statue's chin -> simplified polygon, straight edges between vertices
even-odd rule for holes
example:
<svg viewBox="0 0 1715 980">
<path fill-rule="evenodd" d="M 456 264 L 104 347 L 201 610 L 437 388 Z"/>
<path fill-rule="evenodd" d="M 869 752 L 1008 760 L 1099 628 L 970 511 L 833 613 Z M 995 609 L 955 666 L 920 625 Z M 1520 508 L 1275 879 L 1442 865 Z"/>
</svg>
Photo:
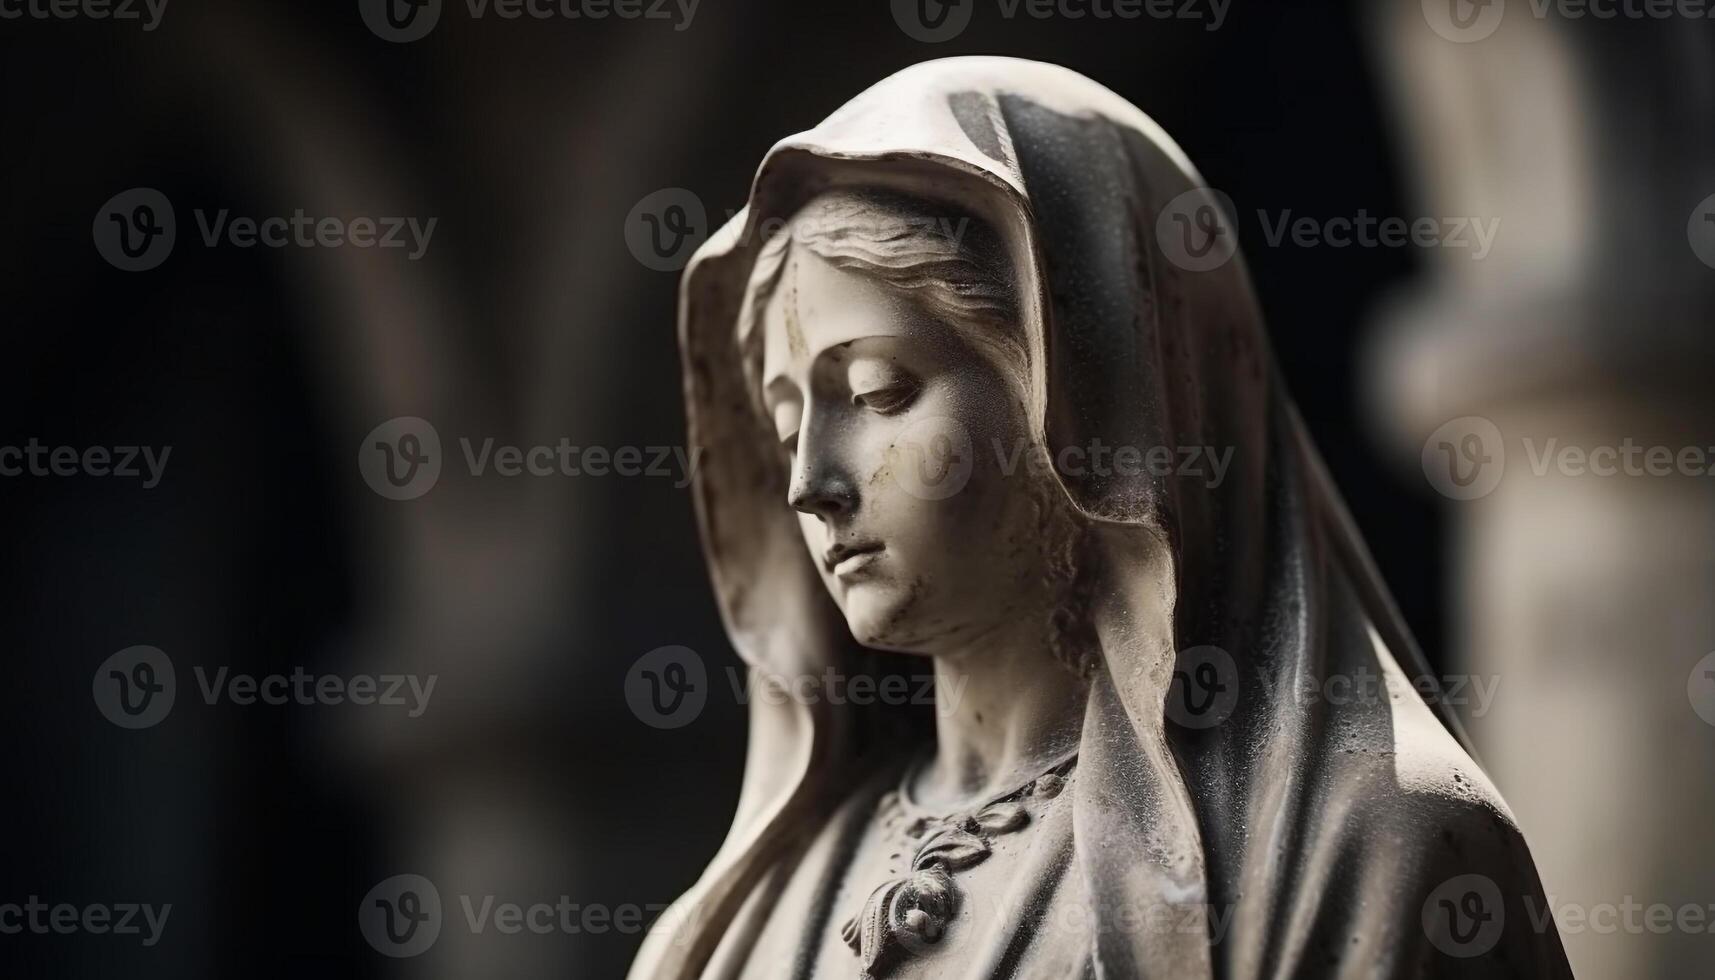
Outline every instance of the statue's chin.
<svg viewBox="0 0 1715 980">
<path fill-rule="evenodd" d="M 913 590 L 892 588 L 877 583 L 847 592 L 844 608 L 845 619 L 854 639 L 863 646 L 873 650 L 927 657 L 940 656 L 973 632 L 970 620 L 946 614 L 945 610 L 931 607 L 921 600 L 925 597 Z"/>
<path fill-rule="evenodd" d="M 843 610 L 847 624 L 855 640 L 867 648 L 898 653 L 921 653 L 920 630 L 915 621 L 913 596 L 879 582 L 865 582 L 849 587 L 844 597 Z"/>
</svg>

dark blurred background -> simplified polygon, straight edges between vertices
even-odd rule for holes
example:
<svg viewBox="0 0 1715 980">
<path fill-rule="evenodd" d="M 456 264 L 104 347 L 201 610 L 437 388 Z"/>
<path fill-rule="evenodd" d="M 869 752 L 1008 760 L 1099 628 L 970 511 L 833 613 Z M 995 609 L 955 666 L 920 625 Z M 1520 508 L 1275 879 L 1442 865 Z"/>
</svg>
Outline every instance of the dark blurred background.
<svg viewBox="0 0 1715 980">
<path fill-rule="evenodd" d="M 1562 88 L 1521 67 L 1510 35 L 1586 36 L 1529 21 L 1468 45 L 1431 34 L 1416 3 L 1235 1 L 1216 31 L 1207 19 L 1007 19 L 985 0 L 957 39 L 929 45 L 907 35 L 885 1 L 701 0 L 690 19 L 507 19 L 448 0 L 427 37 L 397 44 L 368 27 L 356 3 L 170 0 L 156 27 L 84 17 L 0 19 L 0 146 L 5 154 L 0 445 L 172 447 L 160 484 L 93 475 L 0 478 L 0 641 L 12 673 L 0 690 L 5 786 L 0 901 L 173 904 L 157 946 L 118 936 L 0 934 L 0 972 L 10 976 L 621 976 L 641 936 L 636 930 L 470 935 L 454 896 L 659 908 L 690 883 L 719 843 L 735 803 L 745 738 L 743 712 L 723 677 L 735 663 L 708 589 L 687 492 L 675 477 L 473 477 L 457 460 L 459 437 L 516 445 L 682 446 L 685 441 L 674 323 L 676 276 L 640 262 L 623 233 L 638 203 L 667 187 L 689 190 L 715 220 L 741 204 L 765 150 L 899 67 L 955 53 L 1001 53 L 1061 63 L 1106 84 L 1154 116 L 1239 208 L 1241 235 L 1287 383 L 1430 661 L 1451 671 L 1476 627 L 1461 627 L 1461 593 L 1493 586 L 1458 564 L 1457 506 L 1436 493 L 1416 461 L 1425 434 L 1391 396 L 1400 361 L 1379 338 L 1456 260 L 1423 248 L 1267 246 L 1255 209 L 1311 216 L 1495 215 L 1564 170 L 1578 187 L 1646 201 L 1672 169 L 1664 213 L 1682 223 L 1705 193 L 1709 30 L 1703 23 L 1615 24 L 1592 46 L 1569 44 Z M 192 666 L 235 673 L 437 674 L 432 703 L 418 718 L 387 706 L 203 703 Z M 406 249 L 205 245 L 196 213 L 238 216 L 409 216 L 437 222 L 420 259 Z M 437 883 L 449 922 L 428 954 L 390 961 L 366 944 L 354 914 L 376 882 L 409 871 Z M 178 670 L 172 714 L 144 731 L 118 728 L 91 701 L 91 675 L 114 653 L 141 643 L 164 650 Z M 432 422 L 448 461 L 431 493 L 402 502 L 371 492 L 356 463 L 368 432 L 401 415 Z M 694 724 L 664 731 L 638 721 L 622 691 L 637 657 L 670 643 L 698 651 L 714 681 Z M 170 257 L 144 272 L 116 269 L 94 243 L 107 201 L 130 188 L 155 188 L 172 203 L 178 228 Z M 1461 131 L 1481 158 L 1493 127 L 1542 114 L 1580 134 L 1575 162 L 1525 132 L 1546 160 L 1462 161 L 1439 126 Z M 1673 223 L 1660 234 L 1684 323 L 1671 362 L 1699 374 L 1703 267 Z M 1708 594 L 1692 589 L 1672 600 L 1697 633 L 1666 671 L 1678 683 L 1707 646 Z M 1536 368 L 1555 342 L 1535 337 L 1482 362 Z M 1613 962 L 1672 977 L 1694 960 L 1641 955 Z M 1448 167 L 1488 180 L 1481 196 L 1448 199 Z M 1678 700 L 1673 709 L 1703 742 L 1684 751 L 1700 766 L 1712 733 Z M 1677 528 L 1706 544 L 1710 513 L 1695 502 Z M 1539 281 L 1584 282 L 1589 267 L 1568 262 Z M 1512 81 L 1468 67 L 1482 58 L 1515 66 Z M 1529 700 L 1529 682 L 1504 675 L 1501 696 Z M 1676 576 L 1710 574 L 1704 546 Z M 1587 174 L 1606 167 L 1631 176 L 1611 186 Z M 1555 855 L 1538 852 L 1553 893 Z M 1489 278 L 1515 283 L 1504 258 Z M 1460 83 L 1470 98 L 1433 98 Z"/>
</svg>

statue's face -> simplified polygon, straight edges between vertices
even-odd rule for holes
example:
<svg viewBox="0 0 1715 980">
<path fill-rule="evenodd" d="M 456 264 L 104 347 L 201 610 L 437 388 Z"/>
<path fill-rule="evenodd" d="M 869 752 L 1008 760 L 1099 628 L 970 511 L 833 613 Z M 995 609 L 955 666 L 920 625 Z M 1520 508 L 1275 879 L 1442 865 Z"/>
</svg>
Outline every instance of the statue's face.
<svg viewBox="0 0 1715 980">
<path fill-rule="evenodd" d="M 1041 510 L 1030 494 L 1026 413 L 1014 386 L 952 328 L 919 309 L 897 288 L 836 267 L 803 248 L 792 246 L 778 286 L 763 311 L 763 398 L 790 461 L 789 505 L 796 509 L 809 554 L 858 642 L 879 649 L 924 653 L 963 650 L 990 632 L 1029 621 L 1044 622 L 1048 603 Z"/>
</svg>

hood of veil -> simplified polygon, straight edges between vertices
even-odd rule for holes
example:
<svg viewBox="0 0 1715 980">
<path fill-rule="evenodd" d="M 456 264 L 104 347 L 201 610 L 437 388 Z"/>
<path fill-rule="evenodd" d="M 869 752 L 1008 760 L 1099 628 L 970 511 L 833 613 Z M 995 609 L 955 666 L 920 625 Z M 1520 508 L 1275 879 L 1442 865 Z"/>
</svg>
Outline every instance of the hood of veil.
<svg viewBox="0 0 1715 980">
<path fill-rule="evenodd" d="M 765 233 L 818 194 L 833 188 L 894 189 L 986 220 L 1006 243 L 1019 279 L 1031 366 L 1029 414 L 1041 446 L 1231 447 L 1225 479 L 1155 473 L 1057 476 L 1101 548 L 1094 629 L 1100 638 L 1074 795 L 1075 874 L 1096 923 L 1091 958 L 1102 977 L 1254 977 L 1290 974 L 1327 956 L 1360 955 L 1411 973 L 1425 950 L 1418 918 L 1429 889 L 1464 866 L 1499 879 L 1507 896 L 1541 892 L 1510 815 L 1474 762 L 1279 383 L 1242 255 L 1208 271 L 1187 271 L 1163 256 L 1156 225 L 1170 201 L 1205 184 L 1162 128 L 1115 93 L 1068 69 L 1016 59 L 973 57 L 923 63 L 879 82 L 813 129 L 777 143 L 760 166 L 747 207 L 702 245 L 681 280 L 680 328 L 691 443 L 703 452 L 693 494 L 716 596 L 731 640 L 760 685 L 847 668 L 861 655 L 803 548 L 772 437 L 748 393 L 735 335 L 739 306 Z M 872 721 L 853 708 L 752 697 L 744 789 L 728 837 L 702 877 L 650 933 L 631 976 L 695 978 L 760 875 L 835 803 Z M 1189 729 L 1166 719 L 1163 705 L 1177 656 L 1210 646 L 1228 654 L 1237 696 L 1221 724 Z M 1293 694 L 1366 669 L 1394 680 L 1393 696 L 1354 703 Z M 1137 928 L 1138 915 L 1164 905 L 1182 907 L 1190 927 Z M 1458 838 L 1457 856 L 1426 837 Z"/>
</svg>

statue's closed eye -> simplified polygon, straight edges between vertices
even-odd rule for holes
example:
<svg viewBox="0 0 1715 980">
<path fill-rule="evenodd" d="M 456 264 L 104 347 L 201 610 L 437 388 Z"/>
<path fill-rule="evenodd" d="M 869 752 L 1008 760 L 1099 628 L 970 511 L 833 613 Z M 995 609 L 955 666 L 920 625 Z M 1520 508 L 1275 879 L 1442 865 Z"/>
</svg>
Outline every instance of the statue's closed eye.
<svg viewBox="0 0 1715 980">
<path fill-rule="evenodd" d="M 859 357 L 848 366 L 847 379 L 852 403 L 884 415 L 897 413 L 910 405 L 922 388 L 918 380 L 890 359 L 874 357 Z"/>
<path fill-rule="evenodd" d="M 889 415 L 902 411 L 914 401 L 920 390 L 920 385 L 911 378 L 899 378 L 886 385 L 866 391 L 853 393 L 852 398 L 853 403 L 867 408 L 880 414 Z"/>
</svg>

